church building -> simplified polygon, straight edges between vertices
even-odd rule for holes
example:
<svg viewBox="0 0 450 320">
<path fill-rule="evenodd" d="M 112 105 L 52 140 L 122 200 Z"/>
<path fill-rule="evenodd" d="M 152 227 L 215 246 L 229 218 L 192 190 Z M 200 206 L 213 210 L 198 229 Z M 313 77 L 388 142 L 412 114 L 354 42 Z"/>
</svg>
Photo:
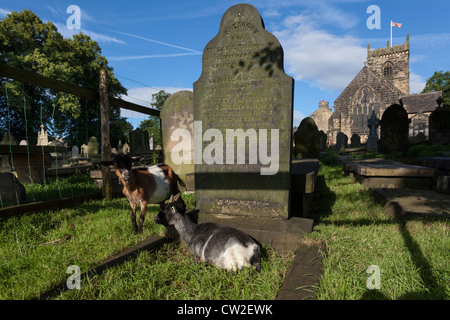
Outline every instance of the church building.
<svg viewBox="0 0 450 320">
<path fill-rule="evenodd" d="M 408 113 L 410 119 L 416 117 L 420 125 L 409 132 L 411 136 L 421 132 L 428 134 L 423 120 L 438 106 L 436 100 L 442 93 L 410 95 L 409 83 L 410 79 L 409 64 L 410 48 L 408 35 L 405 43 L 391 47 L 388 40 L 386 48 L 371 50 L 368 44 L 367 58 L 362 69 L 341 93 L 334 103 L 334 111 L 328 120 L 328 132 L 328 144 L 336 144 L 337 133 L 342 132 L 349 138 L 354 134 L 359 134 L 362 143 L 366 142 L 369 133 L 368 122 L 373 110 L 380 120 L 383 113 L 390 105 L 404 102 L 404 106 Z"/>
</svg>

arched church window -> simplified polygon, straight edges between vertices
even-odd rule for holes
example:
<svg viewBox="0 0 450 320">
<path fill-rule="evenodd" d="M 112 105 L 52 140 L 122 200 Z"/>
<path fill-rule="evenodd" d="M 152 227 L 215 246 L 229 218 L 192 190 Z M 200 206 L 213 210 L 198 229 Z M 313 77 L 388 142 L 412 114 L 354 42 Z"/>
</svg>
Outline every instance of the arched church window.
<svg viewBox="0 0 450 320">
<path fill-rule="evenodd" d="M 352 108 L 353 114 L 352 118 L 353 122 L 352 128 L 358 131 L 364 131 L 367 127 L 367 118 L 369 118 L 371 114 L 372 110 L 378 109 L 378 105 L 377 100 L 375 93 L 371 88 L 367 87 L 362 87 L 354 96 Z"/>
<path fill-rule="evenodd" d="M 393 76 L 393 67 L 392 63 L 388 62 L 386 63 L 385 64 L 383 70 L 383 74 L 385 78 L 392 78 Z"/>
</svg>

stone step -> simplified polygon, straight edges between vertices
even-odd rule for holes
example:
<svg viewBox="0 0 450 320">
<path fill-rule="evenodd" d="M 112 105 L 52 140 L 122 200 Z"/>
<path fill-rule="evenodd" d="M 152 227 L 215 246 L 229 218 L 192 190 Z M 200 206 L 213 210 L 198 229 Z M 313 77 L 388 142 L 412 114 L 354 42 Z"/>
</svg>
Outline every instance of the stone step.
<svg viewBox="0 0 450 320">
<path fill-rule="evenodd" d="M 270 245 L 276 250 L 280 252 L 287 250 L 295 250 L 300 244 L 300 235 L 312 232 L 314 220 L 310 219 L 295 217 L 289 219 L 265 218 L 246 216 L 237 216 L 218 214 L 213 214 L 201 212 L 198 215 L 198 223 L 203 223 L 210 222 L 237 228 L 247 233 L 258 241 L 263 244 Z"/>
</svg>

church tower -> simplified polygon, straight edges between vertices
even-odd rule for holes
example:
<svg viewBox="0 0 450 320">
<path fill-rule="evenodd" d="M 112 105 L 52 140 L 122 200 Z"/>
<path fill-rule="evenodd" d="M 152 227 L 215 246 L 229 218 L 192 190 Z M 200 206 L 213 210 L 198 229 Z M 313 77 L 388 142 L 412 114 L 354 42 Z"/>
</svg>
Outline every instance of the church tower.
<svg viewBox="0 0 450 320">
<path fill-rule="evenodd" d="M 373 50 L 370 50 L 370 44 L 368 45 L 367 62 L 367 66 L 376 74 L 380 77 L 390 82 L 405 95 L 409 95 L 410 91 L 409 84 L 410 73 L 409 72 L 409 57 L 410 53 L 409 38 L 409 33 L 406 38 L 406 43 L 392 47 L 390 45 L 388 40 L 387 47 Z"/>
</svg>

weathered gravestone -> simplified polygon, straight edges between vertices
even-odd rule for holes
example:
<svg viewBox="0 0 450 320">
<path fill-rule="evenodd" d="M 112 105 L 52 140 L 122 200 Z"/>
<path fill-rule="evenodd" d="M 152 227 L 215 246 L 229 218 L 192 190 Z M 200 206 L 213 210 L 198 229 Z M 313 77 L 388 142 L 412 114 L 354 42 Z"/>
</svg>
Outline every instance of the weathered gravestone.
<svg viewBox="0 0 450 320">
<path fill-rule="evenodd" d="M 283 68 L 283 50 L 278 40 L 270 33 L 264 29 L 263 21 L 256 8 L 248 4 L 238 4 L 228 9 L 222 18 L 218 34 L 207 44 L 203 52 L 201 77 L 194 84 L 194 148 L 196 200 L 197 208 L 204 212 L 261 217 L 289 218 L 290 168 L 292 142 L 293 78 L 285 74 Z"/>
<path fill-rule="evenodd" d="M 9 172 L 5 173 L 0 173 L 0 199 L 2 203 L 2 206 L 11 205 L 16 205 L 20 204 L 26 200 L 26 191 L 24 187 L 16 178 L 12 173 Z"/>
<path fill-rule="evenodd" d="M 382 116 L 381 123 L 380 122 L 381 128 L 380 152 L 386 154 L 398 151 L 403 153 L 407 151 L 409 147 L 409 121 L 407 111 L 400 104 L 393 104 L 385 110 Z"/>
<path fill-rule="evenodd" d="M 355 133 L 354 133 L 351 138 L 350 141 L 351 139 L 351 147 L 356 147 L 361 145 L 361 139 L 359 135 Z"/>
<path fill-rule="evenodd" d="M 430 114 L 429 121 L 429 140 L 430 144 L 435 144 L 439 143 L 444 144 L 450 144 L 450 110 L 444 109 L 443 107 L 439 107 Z"/>
<path fill-rule="evenodd" d="M 91 157 L 99 155 L 99 142 L 98 142 L 96 137 L 92 136 L 89 141 L 87 146 L 88 148 L 88 156 Z"/>
<path fill-rule="evenodd" d="M 148 132 L 143 130 L 139 128 L 137 128 L 137 129 L 129 133 L 130 145 L 130 149 L 133 153 L 134 154 L 139 154 L 144 153 L 149 151 L 149 139 Z"/>
<path fill-rule="evenodd" d="M 369 134 L 367 142 L 367 150 L 371 150 L 378 151 L 378 142 L 379 142 L 377 129 L 379 125 L 379 121 L 374 111 L 373 110 L 371 116 L 368 120 Z"/>
<path fill-rule="evenodd" d="M 185 175 L 194 172 L 193 126 L 194 118 L 193 93 L 190 91 L 181 91 L 173 94 L 165 101 L 160 115 L 162 130 L 162 139 L 164 155 L 164 163 L 172 167 L 175 172 L 179 175 L 182 180 L 185 180 Z"/>
<path fill-rule="evenodd" d="M 302 120 L 297 130 L 294 135 L 295 137 L 295 157 L 304 159 L 309 158 L 319 158 L 320 154 L 320 139 L 319 132 L 317 126 L 315 122 L 312 118 L 308 117 Z"/>
<path fill-rule="evenodd" d="M 337 134 L 336 143 L 336 148 L 339 152 L 342 148 L 347 148 L 348 142 L 348 136 L 342 132 L 340 132 Z"/>
<path fill-rule="evenodd" d="M 84 145 L 81 145 L 81 157 L 86 158 L 88 157 L 89 149 L 87 145 L 86 144 L 82 144 Z"/>
<path fill-rule="evenodd" d="M 71 149 L 71 154 L 73 158 L 78 158 L 79 156 L 79 148 L 77 146 L 73 146 L 72 151 Z"/>
</svg>

